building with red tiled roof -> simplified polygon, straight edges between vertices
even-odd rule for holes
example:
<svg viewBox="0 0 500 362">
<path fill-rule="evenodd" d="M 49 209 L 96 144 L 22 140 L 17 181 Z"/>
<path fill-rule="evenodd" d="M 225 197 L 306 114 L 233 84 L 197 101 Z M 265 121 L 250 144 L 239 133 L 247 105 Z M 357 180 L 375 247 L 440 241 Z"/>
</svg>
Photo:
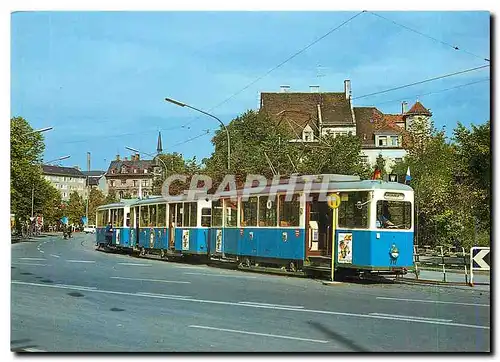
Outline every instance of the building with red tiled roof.
<svg viewBox="0 0 500 362">
<path fill-rule="evenodd" d="M 320 142 L 320 138 L 325 134 L 342 135 L 352 134 L 361 138 L 363 158 L 368 164 L 374 164 L 379 155 L 385 158 L 387 171 L 391 169 L 394 161 L 399 161 L 407 154 L 403 146 L 407 136 L 407 131 L 415 121 L 427 122 L 433 114 L 418 101 L 406 113 L 404 101 L 401 114 L 386 114 L 375 107 L 354 107 L 352 103 L 351 84 L 347 79 L 344 83 L 344 92 L 319 92 L 319 87 L 311 85 L 311 92 L 290 92 L 290 86 L 282 86 L 281 92 L 269 93 L 261 93 L 260 111 L 265 113 L 275 120 L 277 124 L 284 124 L 290 131 L 292 142 Z"/>
</svg>

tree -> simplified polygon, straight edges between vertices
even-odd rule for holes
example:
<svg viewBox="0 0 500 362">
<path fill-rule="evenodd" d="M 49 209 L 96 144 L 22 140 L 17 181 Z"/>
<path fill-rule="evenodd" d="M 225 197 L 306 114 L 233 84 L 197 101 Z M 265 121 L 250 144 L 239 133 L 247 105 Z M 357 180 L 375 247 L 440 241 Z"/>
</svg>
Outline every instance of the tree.
<svg viewBox="0 0 500 362">
<path fill-rule="evenodd" d="M 26 120 L 21 117 L 11 118 L 10 137 L 11 158 L 10 173 L 11 178 L 10 182 L 11 212 L 15 214 L 18 220 L 26 220 L 31 214 L 31 203 L 33 187 L 40 184 L 43 180 L 41 173 L 40 166 L 43 152 L 45 147 L 43 141 L 43 135 L 37 132 L 33 132 L 33 129 Z M 42 200 L 36 200 L 35 201 L 42 202 Z"/>
<path fill-rule="evenodd" d="M 107 193 L 109 194 L 105 197 L 104 204 L 110 204 L 114 203 L 119 202 L 119 200 L 116 194 L 115 190 L 111 190 Z"/>
<path fill-rule="evenodd" d="M 469 192 L 474 195 L 474 201 L 471 205 L 474 216 L 478 221 L 482 229 L 489 229 L 490 225 L 491 195 L 491 154 L 490 149 L 491 139 L 490 120 L 484 124 L 479 126 L 474 126 L 469 130 L 459 123 L 457 127 L 454 131 L 454 139 L 457 147 L 459 182 L 469 187 Z"/>
<path fill-rule="evenodd" d="M 59 191 L 47 180 L 41 179 L 35 186 L 34 209 L 35 213 L 43 215 L 44 221 L 44 225 L 52 225 L 56 224 L 60 220 L 63 215 L 63 211 L 61 207 L 61 195 Z"/>
<path fill-rule="evenodd" d="M 81 219 L 85 214 L 85 204 L 83 198 L 75 191 L 70 194 L 70 198 L 66 210 L 66 217 L 67 215 L 70 223 L 77 224 L 81 224 Z"/>
<path fill-rule="evenodd" d="M 102 191 L 96 188 L 92 188 L 90 191 L 89 198 L 89 205 L 88 209 L 89 217 L 89 224 L 95 225 L 96 224 L 96 220 L 95 220 L 97 208 L 98 207 L 102 205 L 106 204 L 105 199 L 106 199 Z"/>
</svg>

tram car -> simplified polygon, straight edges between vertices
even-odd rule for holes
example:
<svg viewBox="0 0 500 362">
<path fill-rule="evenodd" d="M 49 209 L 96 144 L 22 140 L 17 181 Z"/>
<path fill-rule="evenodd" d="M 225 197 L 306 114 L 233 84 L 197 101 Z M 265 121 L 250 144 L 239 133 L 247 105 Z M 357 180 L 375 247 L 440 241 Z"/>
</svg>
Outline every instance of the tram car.
<svg viewBox="0 0 500 362">
<path fill-rule="evenodd" d="M 207 197 L 203 197 L 193 200 L 188 200 L 186 195 L 165 198 L 156 196 L 141 200 L 133 204 L 131 209 L 132 221 L 131 237 L 136 250 L 139 250 L 141 255 L 150 254 L 159 254 L 161 258 L 170 257 L 182 257 L 187 258 L 199 256 L 208 257 L 208 238 L 210 222 L 211 204 Z"/>
<path fill-rule="evenodd" d="M 231 259 L 246 267 L 269 265 L 274 265 L 293 272 L 299 270 L 309 273 L 331 270 L 332 255 L 335 259 L 335 269 L 343 274 L 375 273 L 380 274 L 402 274 L 413 265 L 413 212 L 414 196 L 411 187 L 399 183 L 374 180 L 361 180 L 357 177 L 338 175 L 319 175 L 331 178 L 326 184 L 318 177 L 318 182 L 306 183 L 282 183 L 277 189 L 269 186 L 263 189 L 250 188 L 222 194 L 220 199 L 212 201 L 211 258 Z M 328 205 L 327 196 L 335 193 L 340 200 L 334 221 L 334 210 Z"/>
<path fill-rule="evenodd" d="M 136 200 L 121 200 L 121 202 L 99 206 L 96 212 L 96 243 L 99 247 L 110 246 L 116 249 L 129 249 L 132 247 L 130 233 L 131 230 L 130 225 L 131 220 L 130 215 L 131 204 L 133 204 Z M 106 237 L 106 226 L 111 222 L 112 234 L 111 244 L 109 246 Z"/>
<path fill-rule="evenodd" d="M 140 251 L 141 255 L 156 254 L 165 257 L 197 258 L 207 262 L 231 262 L 241 268 L 276 267 L 286 271 L 313 274 L 330 271 L 333 256 L 336 274 L 402 274 L 413 266 L 414 208 L 414 195 L 411 187 L 399 183 L 376 180 L 360 180 L 357 176 L 334 175 L 309 175 L 310 182 L 282 180 L 281 184 L 227 191 L 217 195 L 206 195 L 192 199 L 187 199 L 187 194 L 165 198 L 158 196 L 132 202 L 129 206 L 122 203 L 104 206 L 98 209 L 98 218 L 101 211 L 109 210 L 109 220 L 112 216 L 111 210 L 129 207 L 130 213 L 129 221 L 124 226 L 130 225 L 128 243 L 119 244 Z M 328 202 L 330 195 L 335 195 L 340 202 L 335 209 Z M 100 223 L 98 222 L 97 239 L 103 238 Z"/>
</svg>

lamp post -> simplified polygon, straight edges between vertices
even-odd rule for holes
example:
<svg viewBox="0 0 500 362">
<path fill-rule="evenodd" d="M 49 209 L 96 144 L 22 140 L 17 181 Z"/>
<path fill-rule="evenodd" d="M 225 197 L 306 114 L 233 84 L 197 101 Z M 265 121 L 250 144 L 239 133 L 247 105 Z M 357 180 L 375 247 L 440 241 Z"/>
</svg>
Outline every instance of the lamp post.
<svg viewBox="0 0 500 362">
<path fill-rule="evenodd" d="M 48 131 L 53 129 L 53 127 L 44 127 L 46 128 L 37 129 L 39 130 L 34 130 L 24 134 L 22 135 L 24 136 L 35 133 L 40 133 Z"/>
<path fill-rule="evenodd" d="M 169 98 L 165 98 L 165 101 L 169 102 L 175 105 L 182 107 L 187 107 L 194 110 L 209 116 L 217 120 L 223 127 L 226 133 L 227 137 L 227 166 L 228 172 L 230 169 L 230 138 L 228 130 L 224 123 L 218 118 L 215 116 L 209 113 L 189 105 Z"/>
<path fill-rule="evenodd" d="M 165 176 L 166 178 L 167 174 L 168 169 L 165 163 L 158 154 L 155 156 L 152 154 L 145 152 L 143 152 L 137 149 L 131 147 L 125 146 L 126 149 L 136 153 L 148 155 L 149 156 L 154 158 L 152 159 L 158 159 L 162 164 L 165 169 Z"/>
</svg>

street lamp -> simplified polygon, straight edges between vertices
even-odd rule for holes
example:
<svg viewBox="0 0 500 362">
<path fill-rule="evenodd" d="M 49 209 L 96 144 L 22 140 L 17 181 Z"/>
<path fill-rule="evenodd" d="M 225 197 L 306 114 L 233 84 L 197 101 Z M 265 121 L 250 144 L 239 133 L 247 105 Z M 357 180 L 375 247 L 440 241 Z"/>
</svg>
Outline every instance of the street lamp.
<svg viewBox="0 0 500 362">
<path fill-rule="evenodd" d="M 230 169 L 230 138 L 228 130 L 224 123 L 218 118 L 215 116 L 209 113 L 189 105 L 169 98 L 165 98 L 165 102 L 166 101 L 181 107 L 187 107 L 204 114 L 209 116 L 215 119 L 222 125 L 225 130 L 227 137 L 227 143 L 228 147 L 227 152 L 227 166 L 228 172 Z"/>
<path fill-rule="evenodd" d="M 34 130 L 24 134 L 22 135 L 24 136 L 35 133 L 40 133 L 48 131 L 53 129 L 53 127 L 44 127 L 46 128 L 37 129 L 39 130 Z"/>
</svg>

